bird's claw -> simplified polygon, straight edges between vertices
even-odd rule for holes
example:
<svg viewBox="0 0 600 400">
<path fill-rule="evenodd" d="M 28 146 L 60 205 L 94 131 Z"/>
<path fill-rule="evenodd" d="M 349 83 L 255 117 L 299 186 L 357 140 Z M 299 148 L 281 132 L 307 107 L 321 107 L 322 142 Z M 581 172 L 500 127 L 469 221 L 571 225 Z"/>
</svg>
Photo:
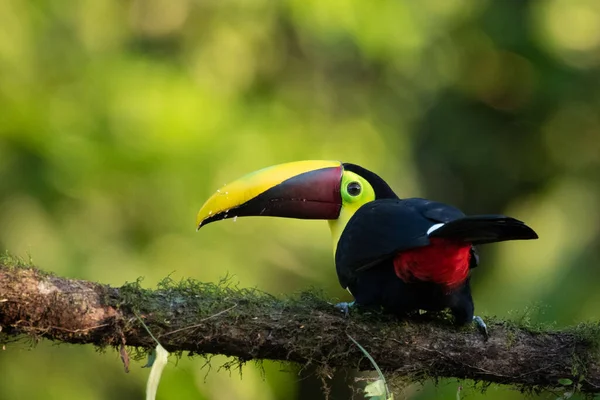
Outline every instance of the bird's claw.
<svg viewBox="0 0 600 400">
<path fill-rule="evenodd" d="M 346 317 L 350 316 L 349 315 L 349 312 L 351 307 L 354 306 L 355 302 L 356 301 L 351 301 L 353 302 L 341 302 L 336 304 L 335 307 L 345 314 L 343 315 Z"/>
<path fill-rule="evenodd" d="M 485 339 L 489 338 L 489 333 L 486 325 L 482 318 L 478 316 L 474 316 L 473 319 L 473 323 L 475 323 L 479 331 L 484 335 Z"/>
</svg>

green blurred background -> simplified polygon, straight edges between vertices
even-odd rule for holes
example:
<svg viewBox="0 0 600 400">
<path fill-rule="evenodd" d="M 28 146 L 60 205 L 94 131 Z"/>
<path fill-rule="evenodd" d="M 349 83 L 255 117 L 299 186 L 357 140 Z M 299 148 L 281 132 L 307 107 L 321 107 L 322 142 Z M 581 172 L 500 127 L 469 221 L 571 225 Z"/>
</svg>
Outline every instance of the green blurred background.
<svg viewBox="0 0 600 400">
<path fill-rule="evenodd" d="M 250 218 L 224 221 L 195 233 L 195 215 L 203 201 L 221 185 L 248 172 L 277 163 L 303 159 L 336 159 L 359 164 L 380 173 L 402 196 L 423 196 L 457 205 L 468 213 L 503 212 L 527 221 L 542 237 L 536 242 L 511 242 L 482 248 L 482 264 L 472 279 L 477 313 L 509 317 L 535 303 L 545 306 L 533 318 L 565 325 L 600 317 L 600 229 L 600 3 L 596 0 L 493 1 L 443 0 L 78 0 L 4 0 L 0 2 L 0 248 L 22 256 L 29 254 L 40 267 L 64 276 L 94 280 L 116 285 L 142 277 L 149 288 L 166 276 L 215 281 L 229 273 L 245 287 L 254 286 L 276 295 L 318 286 L 334 298 L 348 298 L 336 283 L 328 226 L 323 222 Z M 142 399 L 148 370 L 135 363 L 127 375 L 115 351 L 97 354 L 92 347 L 57 346 L 44 342 L 32 350 L 27 343 L 9 345 L 0 355 L 0 399 Z M 322 399 L 319 380 L 298 374 L 294 367 L 265 362 L 266 375 L 250 363 L 239 373 L 217 372 L 225 357 L 215 357 L 210 373 L 201 357 L 169 362 L 159 389 L 159 399 Z M 396 397 L 413 399 L 454 398 L 460 383 L 450 379 L 438 385 L 410 386 Z M 490 387 L 485 395 L 469 391 L 462 398 L 517 399 L 523 396 L 508 387 Z M 342 375 L 334 380 L 333 398 L 346 399 L 351 393 Z"/>
</svg>

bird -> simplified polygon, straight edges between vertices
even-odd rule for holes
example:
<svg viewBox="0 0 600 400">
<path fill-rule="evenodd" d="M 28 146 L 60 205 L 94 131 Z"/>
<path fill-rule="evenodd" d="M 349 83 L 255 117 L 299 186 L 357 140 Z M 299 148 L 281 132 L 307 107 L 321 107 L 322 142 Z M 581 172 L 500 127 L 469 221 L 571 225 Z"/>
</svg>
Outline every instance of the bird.
<svg viewBox="0 0 600 400">
<path fill-rule="evenodd" d="M 336 272 L 340 285 L 353 296 L 354 301 L 337 303 L 337 307 L 347 315 L 352 306 L 379 307 L 387 312 L 403 317 L 422 310 L 432 312 L 449 310 L 457 327 L 473 322 L 487 335 L 487 327 L 482 318 L 474 315 L 474 304 L 470 286 L 471 270 L 480 264 L 476 246 L 503 241 L 539 239 L 537 233 L 522 221 L 502 214 L 468 215 L 452 205 L 418 197 L 400 198 L 378 174 L 356 164 L 330 160 L 303 160 L 274 165 L 248 174 L 219 189 L 201 206 L 196 219 L 197 230 L 213 222 L 225 219 L 252 216 L 264 216 L 327 221 L 331 232 Z"/>
</svg>

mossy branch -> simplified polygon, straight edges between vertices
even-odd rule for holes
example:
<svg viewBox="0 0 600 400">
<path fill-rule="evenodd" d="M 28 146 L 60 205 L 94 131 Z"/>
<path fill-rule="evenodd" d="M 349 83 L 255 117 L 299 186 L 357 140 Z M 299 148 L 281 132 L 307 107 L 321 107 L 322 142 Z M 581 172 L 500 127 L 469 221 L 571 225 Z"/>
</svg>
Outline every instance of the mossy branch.
<svg viewBox="0 0 600 400">
<path fill-rule="evenodd" d="M 57 277 L 25 265 L 0 262 L 0 326 L 4 341 L 26 335 L 62 342 L 103 346 L 153 348 L 156 344 L 136 316 L 140 316 L 160 343 L 170 352 L 187 351 L 193 354 L 221 354 L 237 357 L 241 360 L 268 359 L 320 365 L 326 368 L 349 368 L 372 369 L 372 365 L 348 337 L 353 337 L 370 353 L 386 376 L 411 381 L 421 381 L 431 378 L 452 377 L 477 381 L 515 385 L 524 390 L 541 390 L 571 385 L 586 393 L 600 393 L 600 362 L 598 358 L 600 327 L 595 323 L 564 330 L 534 329 L 503 321 L 488 321 L 491 337 L 487 340 L 474 328 L 456 329 L 443 320 L 410 322 L 373 312 L 353 312 L 347 319 L 319 296 L 312 294 L 301 295 L 294 299 L 279 299 L 257 291 L 191 281 L 176 283 L 166 280 L 155 290 L 144 289 L 137 282 L 117 288 L 92 282 Z"/>
</svg>

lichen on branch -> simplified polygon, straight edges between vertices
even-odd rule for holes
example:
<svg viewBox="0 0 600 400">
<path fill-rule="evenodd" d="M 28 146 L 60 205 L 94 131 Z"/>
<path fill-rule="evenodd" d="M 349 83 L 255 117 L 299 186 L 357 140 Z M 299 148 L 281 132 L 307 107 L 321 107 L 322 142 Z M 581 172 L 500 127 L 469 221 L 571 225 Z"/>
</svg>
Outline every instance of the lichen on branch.
<svg viewBox="0 0 600 400">
<path fill-rule="evenodd" d="M 318 365 L 327 369 L 346 368 L 373 369 L 372 365 L 350 339 L 348 334 L 365 348 L 388 377 L 400 377 L 404 382 L 451 377 L 481 382 L 514 385 L 524 390 L 564 388 L 565 381 L 585 393 L 600 393 L 599 324 L 589 323 L 562 330 L 526 326 L 509 321 L 487 319 L 491 337 L 487 340 L 473 327 L 457 329 L 444 318 L 403 321 L 376 311 L 353 311 L 347 319 L 319 294 L 305 293 L 292 297 L 280 298 L 252 289 L 239 289 L 226 282 L 216 284 L 187 280 L 176 283 L 167 278 L 154 289 L 143 288 L 139 282 L 113 287 L 97 283 L 54 276 L 20 261 L 4 257 L 0 262 L 0 340 L 13 339 L 24 335 L 69 343 L 152 349 L 156 344 L 139 321 L 140 317 L 168 352 L 188 352 L 192 354 L 220 354 L 237 357 L 241 361 L 267 359 Z"/>
</svg>

